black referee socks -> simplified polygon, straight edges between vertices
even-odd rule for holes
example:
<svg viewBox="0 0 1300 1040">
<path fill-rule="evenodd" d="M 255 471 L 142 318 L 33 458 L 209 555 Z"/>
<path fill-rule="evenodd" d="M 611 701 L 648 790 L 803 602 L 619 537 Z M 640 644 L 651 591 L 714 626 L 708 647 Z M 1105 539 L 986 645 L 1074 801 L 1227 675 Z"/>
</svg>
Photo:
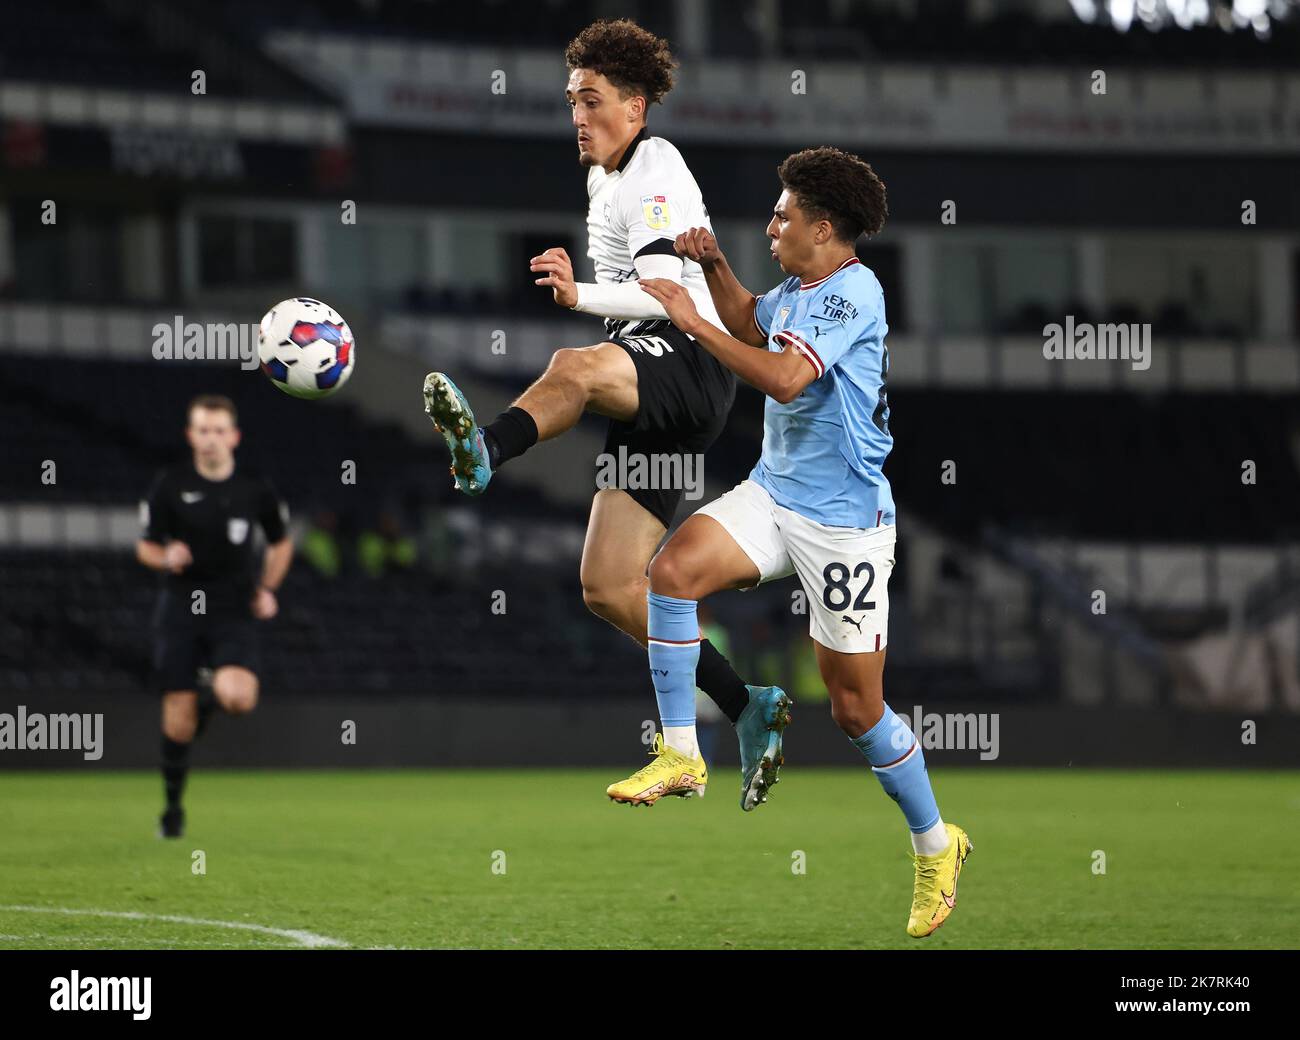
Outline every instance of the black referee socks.
<svg viewBox="0 0 1300 1040">
<path fill-rule="evenodd" d="M 172 809 L 179 808 L 189 765 L 190 744 L 173 741 L 164 734 L 162 738 L 162 768 L 167 808 Z"/>
<path fill-rule="evenodd" d="M 524 453 L 538 442 L 538 430 L 533 417 L 524 409 L 512 406 L 483 428 L 484 439 L 488 452 L 491 469 L 495 472 L 503 463 Z"/>
</svg>

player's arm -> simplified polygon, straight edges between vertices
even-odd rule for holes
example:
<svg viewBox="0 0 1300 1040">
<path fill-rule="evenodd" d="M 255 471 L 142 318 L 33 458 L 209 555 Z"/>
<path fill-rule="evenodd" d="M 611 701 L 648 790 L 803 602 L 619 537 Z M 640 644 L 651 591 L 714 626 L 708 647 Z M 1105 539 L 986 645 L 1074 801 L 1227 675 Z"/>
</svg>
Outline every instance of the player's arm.
<svg viewBox="0 0 1300 1040">
<path fill-rule="evenodd" d="M 173 512 L 168 495 L 165 474 L 159 474 L 146 496 L 140 503 L 140 516 L 143 532 L 136 544 L 136 559 L 151 570 L 179 574 L 192 563 L 192 555 L 188 545 L 172 536 L 175 529 Z"/>
<path fill-rule="evenodd" d="M 642 289 L 661 302 L 675 326 L 693 337 L 720 362 L 753 387 L 783 404 L 794 400 L 819 374 L 811 362 L 789 344 L 780 352 L 754 349 L 754 345 L 743 341 L 718 328 L 700 316 L 688 292 L 681 286 L 668 281 L 651 279 L 641 283 Z"/>
<path fill-rule="evenodd" d="M 136 544 L 136 557 L 139 562 L 152 570 L 173 573 L 180 573 L 193 561 L 188 545 L 179 541 L 170 541 L 165 545 L 146 539 L 139 539 Z"/>
<path fill-rule="evenodd" d="M 292 538 L 286 536 L 278 542 L 268 545 L 265 554 L 260 584 L 262 588 L 274 593 L 279 589 L 286 577 L 292 561 L 294 550 Z"/>
<path fill-rule="evenodd" d="M 636 279 L 663 279 L 681 283 L 683 262 L 673 244 L 682 227 L 674 224 L 673 214 L 680 212 L 679 201 L 671 184 L 654 179 L 639 183 L 626 183 L 620 187 L 611 205 L 609 233 L 625 237 Z M 617 284 L 575 282 L 572 263 L 562 249 L 552 249 L 533 259 L 533 269 L 544 274 L 536 283 L 552 287 L 556 302 L 579 312 L 617 320 L 666 319 L 668 315 L 657 301 L 640 290 L 636 280 L 631 278 Z"/>
<path fill-rule="evenodd" d="M 642 292 L 635 281 L 612 284 L 575 282 L 571 261 L 564 249 L 554 246 L 530 261 L 530 270 L 543 276 L 535 279 L 535 284 L 552 288 L 555 302 L 561 306 L 580 312 L 613 319 L 663 319 L 668 316 L 659 304 Z M 638 278 L 665 278 L 680 282 L 682 262 L 673 252 L 671 240 L 661 239 L 662 247 L 652 246 L 633 259 Z"/>
<path fill-rule="evenodd" d="M 293 556 L 293 541 L 287 534 L 278 541 L 270 544 L 265 551 L 261 576 L 259 585 L 254 594 L 251 606 L 254 617 L 260 620 L 269 620 L 278 613 L 278 601 L 276 593 L 287 575 Z"/>
<path fill-rule="evenodd" d="M 269 482 L 264 482 L 260 493 L 258 521 L 268 541 L 263 561 L 259 585 L 254 595 L 252 606 L 254 616 L 261 620 L 271 619 L 278 611 L 277 593 L 286 577 L 292 561 L 294 548 L 288 525 L 289 516 L 288 507 Z"/>
<path fill-rule="evenodd" d="M 714 305 L 728 332 L 734 337 L 754 347 L 766 346 L 767 336 L 757 323 L 755 312 L 757 298 L 739 282 L 718 245 L 715 237 L 707 228 L 695 227 L 677 236 L 674 244 L 676 253 L 700 264 Z"/>
</svg>

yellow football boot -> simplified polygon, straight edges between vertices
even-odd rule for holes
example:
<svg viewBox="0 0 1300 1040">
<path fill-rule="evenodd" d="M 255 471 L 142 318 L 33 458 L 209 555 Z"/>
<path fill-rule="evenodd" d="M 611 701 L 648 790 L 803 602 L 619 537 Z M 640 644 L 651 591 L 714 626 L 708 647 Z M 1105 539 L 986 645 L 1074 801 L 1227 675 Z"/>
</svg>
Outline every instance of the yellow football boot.
<svg viewBox="0 0 1300 1040">
<path fill-rule="evenodd" d="M 919 938 L 928 936 L 943 924 L 955 906 L 958 879 L 964 862 L 974 848 L 965 831 L 948 822 L 945 826 L 950 839 L 949 846 L 945 852 L 932 856 L 912 855 L 915 865 L 914 897 L 907 928 L 908 935 Z"/>
<path fill-rule="evenodd" d="M 626 779 L 607 787 L 607 795 L 614 801 L 634 805 L 652 805 L 661 797 L 668 795 L 687 797 L 693 794 L 704 795 L 707 782 L 707 766 L 699 755 L 691 757 L 664 745 L 662 734 L 656 734 L 654 745 L 649 753 L 653 758 L 652 762 Z"/>
</svg>

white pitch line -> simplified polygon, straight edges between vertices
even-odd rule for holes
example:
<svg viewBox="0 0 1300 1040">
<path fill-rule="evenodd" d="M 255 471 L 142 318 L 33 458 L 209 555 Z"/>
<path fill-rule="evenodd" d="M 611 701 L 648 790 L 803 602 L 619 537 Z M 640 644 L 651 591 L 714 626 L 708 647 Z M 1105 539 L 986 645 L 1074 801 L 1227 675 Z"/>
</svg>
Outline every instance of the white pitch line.
<svg viewBox="0 0 1300 1040">
<path fill-rule="evenodd" d="M 0 935 L 0 940 L 29 940 L 33 939 L 57 941 L 96 942 L 109 942 L 117 940 L 121 936 L 90 936 L 78 934 L 74 935 L 62 935 L 39 933 L 31 933 L 26 935 Z"/>
<path fill-rule="evenodd" d="M 118 911 L 13 905 L 0 905 L 0 912 L 19 912 L 61 914 L 67 916 L 83 916 L 145 921 L 156 921 L 197 926 L 216 927 L 248 931 L 290 939 L 306 948 L 335 948 L 348 947 L 349 943 L 304 930 L 278 928 L 242 922 L 233 922 L 176 915 L 157 914 L 135 911 Z"/>
<path fill-rule="evenodd" d="M 117 947 L 110 944 L 122 942 L 122 936 L 52 935 L 35 933 L 27 936 L 0 936 L 0 940 L 14 940 L 30 943 L 41 939 L 40 944 L 22 947 L 26 949 L 50 949 L 67 952 L 85 949 L 101 953 L 106 950 L 135 949 L 135 946 Z M 206 941 L 202 945 L 203 950 L 224 949 L 247 949 L 236 941 L 221 942 Z M 276 949 L 288 949 L 293 947 L 276 947 Z"/>
</svg>

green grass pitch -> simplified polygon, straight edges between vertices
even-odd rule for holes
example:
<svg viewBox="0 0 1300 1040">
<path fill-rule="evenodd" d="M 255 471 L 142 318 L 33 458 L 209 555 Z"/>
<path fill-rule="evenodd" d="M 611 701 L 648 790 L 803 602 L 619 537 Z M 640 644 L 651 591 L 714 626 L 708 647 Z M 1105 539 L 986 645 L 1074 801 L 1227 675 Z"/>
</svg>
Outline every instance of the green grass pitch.
<svg viewBox="0 0 1300 1040">
<path fill-rule="evenodd" d="M 719 769 L 705 799 L 666 799 L 650 809 L 613 805 L 602 794 L 616 770 L 192 772 L 186 838 L 165 842 L 154 836 L 162 789 L 155 773 L 8 773 L 0 777 L 0 948 L 286 948 L 312 943 L 405 948 L 1296 948 L 1294 867 L 1300 855 L 1300 773 L 938 769 L 931 772 L 944 817 L 965 827 L 976 846 L 960 881 L 957 910 L 933 937 L 919 942 L 904 935 L 913 879 L 902 815 L 865 769 L 788 769 L 769 802 L 750 815 L 738 810 L 736 777 Z M 1105 854 L 1105 874 L 1093 872 L 1096 851 Z M 206 874 L 194 873 L 196 849 L 204 855 Z"/>
</svg>

